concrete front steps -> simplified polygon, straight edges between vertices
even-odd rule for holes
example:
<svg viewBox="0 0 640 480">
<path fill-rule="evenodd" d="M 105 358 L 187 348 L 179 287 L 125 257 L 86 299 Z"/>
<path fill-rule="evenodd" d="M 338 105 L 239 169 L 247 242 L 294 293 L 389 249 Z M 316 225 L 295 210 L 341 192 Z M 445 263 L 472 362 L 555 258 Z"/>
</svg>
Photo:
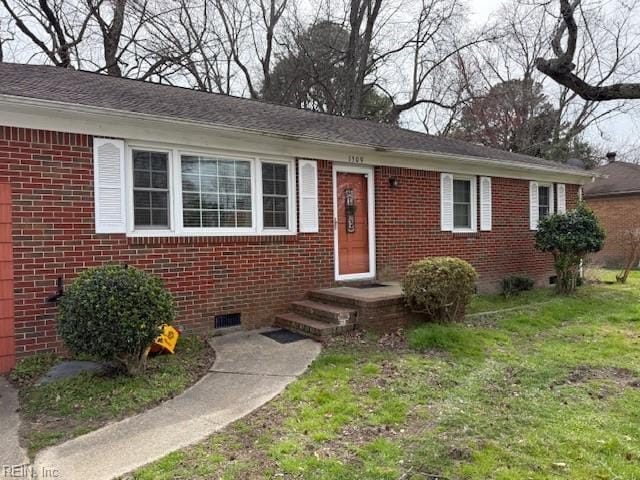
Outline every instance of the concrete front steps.
<svg viewBox="0 0 640 480">
<path fill-rule="evenodd" d="M 380 283 L 376 282 L 368 285 L 346 285 L 310 291 L 306 299 L 290 303 L 290 312 L 276 316 L 275 325 L 284 328 L 302 333 L 315 339 L 320 340 L 352 330 L 356 327 L 381 333 L 403 328 L 415 322 L 415 316 L 405 307 L 401 287 L 397 282 Z"/>
<path fill-rule="evenodd" d="M 318 340 L 322 340 L 355 329 L 357 318 L 357 310 L 331 302 L 331 298 L 323 298 L 323 301 L 318 301 L 310 292 L 310 298 L 290 303 L 290 312 L 276 316 L 275 322 L 277 326 L 301 333 Z"/>
</svg>

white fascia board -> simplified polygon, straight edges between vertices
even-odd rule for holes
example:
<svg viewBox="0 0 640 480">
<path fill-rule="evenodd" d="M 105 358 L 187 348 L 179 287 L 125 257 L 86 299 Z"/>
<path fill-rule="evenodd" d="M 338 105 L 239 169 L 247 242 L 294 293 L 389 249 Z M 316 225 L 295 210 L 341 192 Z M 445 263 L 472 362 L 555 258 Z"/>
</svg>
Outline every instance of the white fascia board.
<svg viewBox="0 0 640 480">
<path fill-rule="evenodd" d="M 205 123 L 98 107 L 62 103 L 45 100 L 5 95 L 0 95 L 0 125 L 22 128 L 30 128 L 120 138 L 130 141 L 152 142 L 159 145 L 199 147 L 209 149 L 240 151 L 257 155 L 275 155 L 349 163 L 350 157 L 364 157 L 363 165 L 384 165 L 430 171 L 557 182 L 584 185 L 600 175 L 594 172 L 572 172 L 560 166 L 558 168 L 517 162 L 510 162 L 474 157 L 396 149 L 382 149 L 376 146 L 358 145 L 334 142 L 309 136 L 299 136 Z"/>
</svg>

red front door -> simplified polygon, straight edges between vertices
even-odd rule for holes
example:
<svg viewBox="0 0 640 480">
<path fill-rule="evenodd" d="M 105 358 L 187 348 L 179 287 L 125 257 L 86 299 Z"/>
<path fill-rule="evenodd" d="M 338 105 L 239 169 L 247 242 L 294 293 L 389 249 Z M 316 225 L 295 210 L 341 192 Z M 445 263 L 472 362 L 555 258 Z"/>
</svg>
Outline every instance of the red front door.
<svg viewBox="0 0 640 480">
<path fill-rule="evenodd" d="M 368 183 L 366 174 L 356 173 L 336 172 L 337 183 L 338 251 L 339 266 L 338 270 L 340 275 L 345 275 L 366 273 L 370 272 L 369 257 L 368 191 Z"/>
</svg>

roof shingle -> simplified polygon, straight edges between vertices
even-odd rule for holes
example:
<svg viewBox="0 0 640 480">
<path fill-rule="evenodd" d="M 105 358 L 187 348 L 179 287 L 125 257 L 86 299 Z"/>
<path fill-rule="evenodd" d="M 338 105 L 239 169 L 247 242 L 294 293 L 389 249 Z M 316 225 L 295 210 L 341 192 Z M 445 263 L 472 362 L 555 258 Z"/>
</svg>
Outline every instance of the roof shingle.
<svg viewBox="0 0 640 480">
<path fill-rule="evenodd" d="M 158 84 L 48 66 L 0 63 L 0 95 L 18 96 L 93 107 L 99 107 L 123 111 L 252 130 L 265 133 L 312 138 L 336 143 L 457 156 L 473 157 L 541 166 L 573 172 L 584 170 L 576 166 L 564 165 L 538 158 L 518 154 L 368 121 L 324 114 L 266 102 Z"/>
<path fill-rule="evenodd" d="M 640 193 L 640 166 L 624 162 L 616 161 L 599 167 L 594 170 L 597 173 L 602 175 L 593 182 L 583 186 L 583 193 L 585 197 L 626 194 L 633 193 Z"/>
</svg>

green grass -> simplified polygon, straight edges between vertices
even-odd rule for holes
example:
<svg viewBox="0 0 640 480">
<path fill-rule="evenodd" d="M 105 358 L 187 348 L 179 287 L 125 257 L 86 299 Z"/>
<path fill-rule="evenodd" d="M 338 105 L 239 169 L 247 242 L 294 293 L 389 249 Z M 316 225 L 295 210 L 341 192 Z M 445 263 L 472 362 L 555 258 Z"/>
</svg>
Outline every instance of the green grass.
<svg viewBox="0 0 640 480">
<path fill-rule="evenodd" d="M 133 377 L 113 373 L 107 374 L 84 373 L 72 378 L 36 387 L 34 382 L 52 366 L 58 359 L 50 355 L 30 357 L 18 363 L 10 378 L 20 386 L 19 392 L 21 413 L 24 424 L 23 433 L 23 442 L 31 455 L 43 448 L 91 431 L 107 423 L 141 411 L 175 395 L 197 380 L 209 368 L 211 361 L 211 351 L 202 339 L 185 336 L 180 339 L 175 355 L 161 355 L 149 359 L 147 370 L 144 375 Z"/>
<path fill-rule="evenodd" d="M 177 452 L 130 475 L 134 479 L 175 479 L 179 478 L 380 480 L 440 478 L 465 480 L 496 479 L 578 479 L 640 479 L 640 273 L 635 272 L 627 285 L 589 285 L 570 297 L 556 297 L 548 293 L 532 292 L 531 301 L 545 297 L 546 303 L 503 314 L 488 322 L 460 325 L 424 325 L 407 333 L 407 347 L 396 350 L 382 348 L 375 339 L 346 340 L 326 348 L 307 374 L 291 385 L 278 399 L 197 446 Z M 482 298 L 483 304 L 492 307 L 502 299 Z"/>
<path fill-rule="evenodd" d="M 553 288 L 541 288 L 523 292 L 518 294 L 507 296 L 501 294 L 485 295 L 475 295 L 467 309 L 467 313 L 472 314 L 484 312 L 490 312 L 513 308 L 531 304 L 546 302 L 554 298 L 555 294 Z"/>
</svg>

